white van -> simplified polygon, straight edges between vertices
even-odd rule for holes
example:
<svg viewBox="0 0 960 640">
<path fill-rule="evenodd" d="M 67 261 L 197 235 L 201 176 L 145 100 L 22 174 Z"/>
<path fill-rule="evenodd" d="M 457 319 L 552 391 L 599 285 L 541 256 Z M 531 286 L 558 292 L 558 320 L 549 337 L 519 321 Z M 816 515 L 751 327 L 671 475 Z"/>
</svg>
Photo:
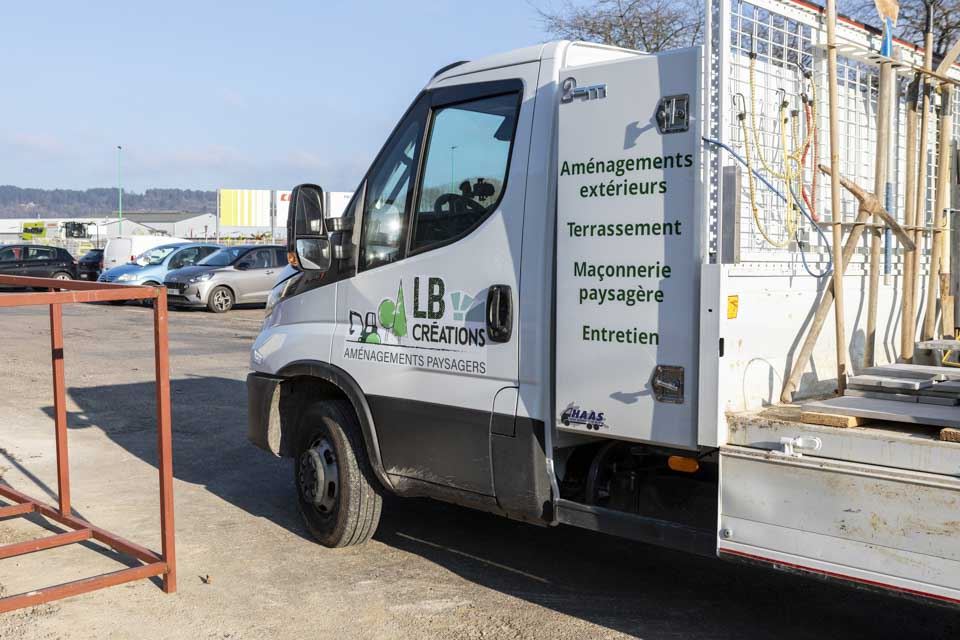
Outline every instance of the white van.
<svg viewBox="0 0 960 640">
<path fill-rule="evenodd" d="M 775 381 L 791 358 L 819 297 L 818 280 L 804 274 L 796 256 L 780 270 L 725 256 L 716 246 L 726 212 L 717 190 L 721 172 L 701 135 L 729 136 L 717 119 L 734 102 L 705 91 L 712 58 L 698 47 L 652 55 L 583 43 L 553 42 L 441 69 L 413 102 L 363 178 L 342 218 L 325 217 L 323 191 L 303 184 L 292 193 L 287 254 L 298 270 L 273 288 L 263 329 L 253 346 L 248 381 L 249 439 L 265 450 L 294 459 L 292 495 L 311 533 L 324 545 L 339 547 L 367 541 L 376 529 L 383 492 L 440 499 L 544 526 L 571 525 L 693 552 L 960 604 L 960 444 L 938 440 L 936 431 L 908 425 L 836 428 L 790 413 L 744 412 L 743 405 L 769 403 Z M 848 274 L 848 318 L 865 303 L 862 271 Z M 895 296 L 878 313 L 894 319 Z M 825 372 L 814 362 L 805 385 Z M 960 406 L 945 410 L 960 427 Z M 834 348 L 826 341 L 814 358 Z"/>
<path fill-rule="evenodd" d="M 156 235 L 133 235 L 113 238 L 108 241 L 104 249 L 103 262 L 103 271 L 119 265 L 130 263 L 138 256 L 147 250 L 161 245 L 187 241 L 180 238 Z"/>
</svg>

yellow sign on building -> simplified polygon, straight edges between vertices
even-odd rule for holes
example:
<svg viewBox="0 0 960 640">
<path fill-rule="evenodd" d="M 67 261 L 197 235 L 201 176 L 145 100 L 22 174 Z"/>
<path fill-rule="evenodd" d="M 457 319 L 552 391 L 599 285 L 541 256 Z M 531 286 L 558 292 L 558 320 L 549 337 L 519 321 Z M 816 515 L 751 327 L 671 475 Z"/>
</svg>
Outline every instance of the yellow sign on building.
<svg viewBox="0 0 960 640">
<path fill-rule="evenodd" d="M 221 226 L 258 227 L 270 227 L 271 190 L 237 189 L 219 189 L 218 194 L 218 200 L 219 218 Z"/>
</svg>

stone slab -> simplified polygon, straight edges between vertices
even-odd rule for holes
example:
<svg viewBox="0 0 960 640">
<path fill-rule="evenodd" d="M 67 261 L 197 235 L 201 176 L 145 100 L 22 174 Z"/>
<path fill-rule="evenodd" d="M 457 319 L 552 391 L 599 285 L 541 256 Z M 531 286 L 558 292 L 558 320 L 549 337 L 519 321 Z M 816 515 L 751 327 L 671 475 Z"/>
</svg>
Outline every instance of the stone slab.
<svg viewBox="0 0 960 640">
<path fill-rule="evenodd" d="M 931 425 L 935 426 L 960 428 L 960 410 L 956 407 L 908 403 L 891 400 L 845 396 L 836 398 L 808 403 L 803 406 L 803 411 L 853 416 L 884 421 Z"/>
<path fill-rule="evenodd" d="M 916 348 L 928 350 L 960 350 L 960 340 L 940 339 L 942 340 L 933 340 L 921 341 L 916 343 Z"/>
<path fill-rule="evenodd" d="M 919 365 L 904 363 L 893 363 L 895 364 L 880 365 L 863 369 L 860 373 L 872 375 L 906 377 L 926 379 L 932 378 L 936 380 L 955 380 L 960 381 L 960 369 L 939 366 Z"/>
<path fill-rule="evenodd" d="M 934 386 L 933 380 L 925 379 L 871 375 L 859 375 L 850 377 L 847 382 L 847 386 L 851 388 L 865 390 L 889 389 L 901 391 L 916 391 Z"/>
<path fill-rule="evenodd" d="M 957 406 L 958 402 L 957 398 L 934 396 L 933 395 L 929 396 L 920 395 L 916 397 L 919 403 L 944 406 Z"/>
<path fill-rule="evenodd" d="M 920 396 L 916 395 L 879 390 L 866 390 L 849 387 L 843 392 L 847 396 L 881 399 L 894 400 L 902 402 L 917 403 Z"/>
</svg>

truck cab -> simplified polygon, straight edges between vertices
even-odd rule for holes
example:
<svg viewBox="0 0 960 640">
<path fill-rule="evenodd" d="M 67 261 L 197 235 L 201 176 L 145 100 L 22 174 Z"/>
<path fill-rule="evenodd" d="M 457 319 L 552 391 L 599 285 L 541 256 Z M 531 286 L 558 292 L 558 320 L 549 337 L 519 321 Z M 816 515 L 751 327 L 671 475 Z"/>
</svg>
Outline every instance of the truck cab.
<svg viewBox="0 0 960 640">
<path fill-rule="evenodd" d="M 711 253 L 711 171 L 702 135 L 709 130 L 703 48 L 691 48 L 656 55 L 564 40 L 470 62 L 457 62 L 438 71 L 401 118 L 340 216 L 325 215 L 321 187 L 301 184 L 292 194 L 287 234 L 290 269 L 271 292 L 264 327 L 253 345 L 248 379 L 249 439 L 276 456 L 294 458 L 293 489 L 306 526 L 321 543 L 333 547 L 365 542 L 375 532 L 383 493 L 435 498 L 543 526 L 573 525 L 700 554 L 774 565 L 948 600 L 960 598 L 960 574 L 923 583 L 929 566 L 881 580 L 890 560 L 864 556 L 871 540 L 831 542 L 795 512 L 797 482 L 807 482 L 827 500 L 839 484 L 816 474 L 812 463 L 799 463 L 756 434 L 778 421 L 767 418 L 733 421 L 725 413 L 733 384 L 731 351 L 749 360 L 743 337 L 726 324 L 736 316 L 733 273 Z M 922 553 L 956 563 L 949 537 L 903 552 L 914 561 Z M 840 570 L 842 554 L 860 554 L 851 570 Z M 956 496 L 957 478 L 949 477 L 942 497 Z M 830 447 L 849 457 L 850 445 L 831 440 Z M 844 486 L 835 507 L 861 487 Z M 796 438 L 798 451 L 818 437 Z"/>
</svg>

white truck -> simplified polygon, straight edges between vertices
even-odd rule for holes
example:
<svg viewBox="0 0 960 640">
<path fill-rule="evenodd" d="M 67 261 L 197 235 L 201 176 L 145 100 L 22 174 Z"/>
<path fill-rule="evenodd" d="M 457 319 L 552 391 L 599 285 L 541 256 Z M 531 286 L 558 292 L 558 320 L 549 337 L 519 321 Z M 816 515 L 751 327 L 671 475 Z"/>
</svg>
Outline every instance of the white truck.
<svg viewBox="0 0 960 640">
<path fill-rule="evenodd" d="M 371 165 L 342 217 L 324 217 L 322 189 L 303 184 L 294 191 L 288 227 L 289 256 L 296 269 L 272 291 L 263 328 L 252 349 L 249 388 L 249 439 L 277 456 L 293 457 L 295 497 L 308 528 L 322 544 L 333 547 L 366 542 L 377 528 L 383 492 L 440 499 L 545 526 L 571 525 L 720 558 L 754 563 L 960 604 L 960 445 L 917 430 L 876 427 L 841 429 L 802 423 L 788 412 L 751 411 L 779 396 L 779 378 L 818 295 L 817 283 L 789 274 L 751 275 L 710 247 L 717 223 L 711 153 L 701 138 L 712 126 L 705 53 L 700 47 L 654 55 L 583 43 L 554 42 L 442 68 L 411 105 Z M 813 394 L 837 383 L 813 370 L 799 391 Z M 859 305 L 857 289 L 847 294 L 851 311 Z M 813 360 L 834 350 L 828 339 Z"/>
</svg>

